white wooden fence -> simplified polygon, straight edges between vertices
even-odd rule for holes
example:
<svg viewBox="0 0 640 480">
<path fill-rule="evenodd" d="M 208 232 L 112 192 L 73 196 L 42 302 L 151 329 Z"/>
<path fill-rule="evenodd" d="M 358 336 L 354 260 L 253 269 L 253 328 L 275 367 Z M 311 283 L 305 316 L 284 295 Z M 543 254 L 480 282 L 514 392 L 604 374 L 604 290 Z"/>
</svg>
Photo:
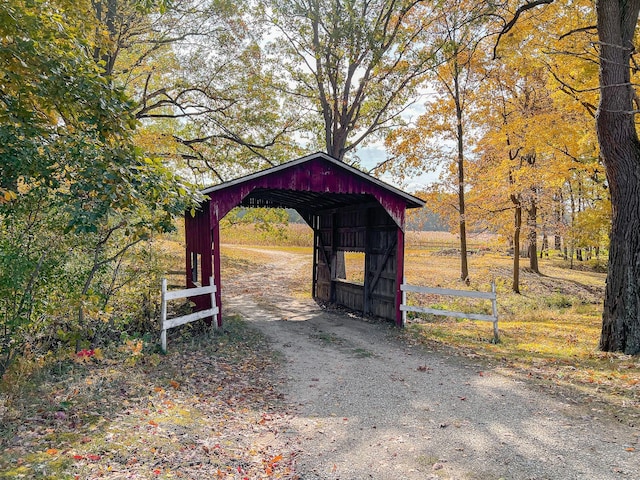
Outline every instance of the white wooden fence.
<svg viewBox="0 0 640 480">
<path fill-rule="evenodd" d="M 161 347 L 163 352 L 166 352 L 167 330 L 196 320 L 208 317 L 214 317 L 214 323 L 217 329 L 217 323 L 215 317 L 219 313 L 219 309 L 216 304 L 215 295 L 217 289 L 213 282 L 213 278 L 209 276 L 209 286 L 200 287 L 180 290 L 167 291 L 167 279 L 162 279 L 161 304 L 161 324 L 162 328 L 161 335 Z M 205 294 L 210 294 L 212 307 L 210 309 L 199 311 L 179 317 L 167 319 L 167 302 L 172 300 L 197 296 Z"/>
<path fill-rule="evenodd" d="M 401 285 L 402 295 L 402 302 L 400 309 L 403 313 L 403 325 L 406 321 L 406 313 L 407 311 L 460 318 L 465 318 L 474 320 L 489 321 L 493 322 L 494 343 L 499 341 L 497 304 L 496 287 L 494 281 L 491 284 L 491 292 L 478 292 L 447 289 L 427 287 L 404 284 Z M 473 313 L 458 312 L 417 306 L 411 306 L 406 304 L 406 292 L 423 293 L 451 296 L 474 298 L 487 299 L 491 301 L 492 305 L 492 315 Z"/>
</svg>

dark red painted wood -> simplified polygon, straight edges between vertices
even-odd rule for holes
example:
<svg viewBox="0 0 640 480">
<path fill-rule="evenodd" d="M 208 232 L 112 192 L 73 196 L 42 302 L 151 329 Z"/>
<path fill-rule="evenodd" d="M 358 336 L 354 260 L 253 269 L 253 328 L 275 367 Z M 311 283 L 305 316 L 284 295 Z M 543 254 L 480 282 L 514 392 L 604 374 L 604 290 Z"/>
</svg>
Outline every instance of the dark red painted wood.
<svg viewBox="0 0 640 480">
<path fill-rule="evenodd" d="M 230 186 L 221 185 L 219 189 L 208 193 L 214 206 L 211 211 L 212 223 L 223 218 L 231 209 L 239 205 L 245 197 L 257 188 L 278 189 L 306 192 L 354 194 L 370 194 L 380 203 L 399 226 L 403 228 L 403 217 L 408 201 L 380 185 L 368 181 L 364 178 L 356 176 L 319 156 L 301 164 L 297 164 L 272 173 L 265 171 L 265 175 L 250 179 L 245 182 L 238 183 L 230 182 Z"/>
<path fill-rule="evenodd" d="M 202 203 L 202 209 L 193 217 L 187 212 L 185 220 L 187 251 L 186 267 L 189 287 L 194 286 L 190 279 L 191 261 L 191 251 L 202 255 L 202 278 L 207 279 L 212 273 L 217 287 L 216 302 L 221 310 L 220 243 L 219 222 L 230 210 L 239 205 L 254 189 L 279 190 L 328 194 L 367 195 L 374 198 L 387 213 L 397 229 L 396 265 L 394 292 L 396 314 L 394 319 L 397 325 L 403 324 L 400 306 L 402 297 L 400 286 L 403 280 L 405 210 L 423 205 L 422 201 L 383 183 L 323 154 L 314 154 L 274 168 L 204 190 L 210 199 Z M 368 229 L 368 219 L 361 225 L 363 215 L 367 218 L 367 211 L 372 207 L 371 203 L 346 207 L 332 212 L 340 212 L 341 221 L 354 224 L 341 225 L 347 233 L 342 239 L 348 246 L 340 246 L 341 250 L 369 251 L 376 246 L 367 245 L 368 239 L 376 236 L 358 235 Z M 317 244 L 314 248 L 314 269 L 327 268 L 325 261 L 319 257 L 321 253 Z M 209 296 L 194 298 L 197 309 L 210 308 Z M 317 225 L 314 233 L 317 239 L 321 230 L 321 217 L 314 215 Z M 318 271 L 313 271 L 314 293 L 318 288 Z M 334 237 L 331 247 L 334 256 L 339 247 Z M 216 320 L 219 326 L 223 324 L 221 312 Z M 388 223 L 373 228 L 389 229 Z M 337 235 L 337 229 L 331 226 L 332 237 Z"/>
<path fill-rule="evenodd" d="M 397 247 L 396 259 L 397 263 L 396 270 L 396 293 L 395 291 L 396 299 L 395 303 L 396 317 L 395 322 L 398 327 L 402 327 L 402 313 L 399 306 L 402 304 L 402 293 L 401 288 L 404 278 L 404 233 L 403 229 L 399 228 L 397 230 Z"/>
<path fill-rule="evenodd" d="M 212 255 L 211 246 L 212 244 L 209 202 L 204 202 L 193 217 L 189 211 L 185 216 L 186 265 L 187 279 L 187 288 L 192 288 L 196 286 L 191 278 L 192 262 L 192 253 L 200 254 L 201 258 L 201 277 L 197 281 L 202 285 L 209 285 L 209 276 L 212 276 Z M 196 304 L 196 310 L 202 310 L 211 308 L 211 300 L 209 295 L 203 295 L 190 299 Z M 206 322 L 210 323 L 213 320 L 209 317 Z M 214 278 L 214 283 L 219 283 Z"/>
<path fill-rule="evenodd" d="M 220 238 L 219 223 L 215 223 L 212 228 L 213 258 L 213 265 L 214 273 L 213 278 L 217 288 L 215 295 L 216 303 L 218 307 L 217 323 L 218 327 L 222 327 L 222 313 L 221 290 L 221 267 L 220 244 Z"/>
</svg>

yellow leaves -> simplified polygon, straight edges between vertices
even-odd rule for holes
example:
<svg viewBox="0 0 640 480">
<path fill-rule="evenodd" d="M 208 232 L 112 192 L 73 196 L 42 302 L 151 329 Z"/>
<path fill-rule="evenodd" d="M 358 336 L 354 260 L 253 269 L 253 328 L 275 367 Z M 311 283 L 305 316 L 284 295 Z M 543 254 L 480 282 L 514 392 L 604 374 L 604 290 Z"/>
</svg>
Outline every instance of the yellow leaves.
<svg viewBox="0 0 640 480">
<path fill-rule="evenodd" d="M 127 354 L 128 354 L 128 358 L 125 360 L 125 364 L 130 365 L 135 365 L 138 361 L 143 355 L 143 347 L 144 345 L 142 340 L 133 340 L 129 339 L 118 349 Z"/>
<path fill-rule="evenodd" d="M 16 193 L 10 190 L 2 188 L 0 188 L 0 204 L 3 203 L 7 203 L 17 199 L 17 197 Z"/>
<path fill-rule="evenodd" d="M 122 348 L 125 352 L 127 352 L 133 356 L 141 354 L 143 346 L 143 344 L 142 340 L 127 340 Z"/>
</svg>

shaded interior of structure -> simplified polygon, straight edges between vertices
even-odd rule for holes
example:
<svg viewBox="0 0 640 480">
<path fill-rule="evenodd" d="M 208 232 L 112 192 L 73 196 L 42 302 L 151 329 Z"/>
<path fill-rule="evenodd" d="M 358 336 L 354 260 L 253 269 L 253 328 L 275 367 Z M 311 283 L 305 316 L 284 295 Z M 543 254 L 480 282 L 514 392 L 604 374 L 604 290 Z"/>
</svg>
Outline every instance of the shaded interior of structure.
<svg viewBox="0 0 640 480">
<path fill-rule="evenodd" d="M 398 227 L 391 217 L 373 196 L 366 194 L 321 193 L 257 188 L 244 198 L 239 206 L 246 207 L 287 208 L 296 210 L 312 229 L 314 234 L 312 296 L 317 300 L 342 306 L 369 315 L 396 321 L 396 300 Z M 347 281 L 343 252 L 360 252 L 364 254 L 364 277 L 362 282 Z"/>
</svg>

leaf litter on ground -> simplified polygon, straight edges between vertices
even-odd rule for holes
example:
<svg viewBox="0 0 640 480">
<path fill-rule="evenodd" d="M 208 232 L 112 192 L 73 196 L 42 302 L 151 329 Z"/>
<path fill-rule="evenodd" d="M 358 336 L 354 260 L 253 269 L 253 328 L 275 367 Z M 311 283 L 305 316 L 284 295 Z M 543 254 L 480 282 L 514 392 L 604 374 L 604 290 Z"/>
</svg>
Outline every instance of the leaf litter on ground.
<svg viewBox="0 0 640 480">
<path fill-rule="evenodd" d="M 236 318 L 226 318 L 224 333 L 197 333 L 190 338 L 172 339 L 168 355 L 138 352 L 136 362 L 130 362 L 131 356 L 101 354 L 101 358 L 86 362 L 64 361 L 60 372 L 34 375 L 17 394 L 4 394 L 0 432 L 0 478 L 151 478 L 296 479 L 295 465 L 297 452 L 293 446 L 282 452 L 276 446 L 288 443 L 273 441 L 285 434 L 289 413 L 279 386 L 281 381 L 279 358 L 261 337 Z"/>
</svg>

